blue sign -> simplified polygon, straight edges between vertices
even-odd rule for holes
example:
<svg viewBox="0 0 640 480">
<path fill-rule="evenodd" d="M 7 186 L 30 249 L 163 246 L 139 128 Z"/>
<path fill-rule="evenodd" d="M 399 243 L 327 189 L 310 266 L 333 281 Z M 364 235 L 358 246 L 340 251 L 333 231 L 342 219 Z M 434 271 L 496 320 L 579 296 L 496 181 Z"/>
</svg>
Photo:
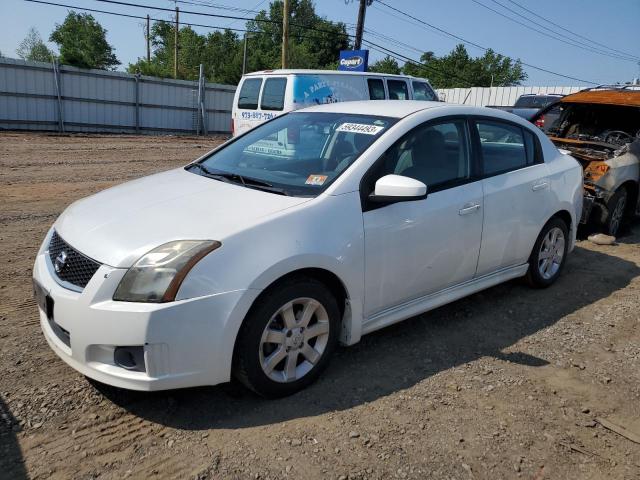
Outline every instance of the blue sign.
<svg viewBox="0 0 640 480">
<path fill-rule="evenodd" d="M 345 71 L 367 71 L 368 63 L 368 58 L 369 50 L 342 50 L 340 54 L 338 70 Z"/>
</svg>

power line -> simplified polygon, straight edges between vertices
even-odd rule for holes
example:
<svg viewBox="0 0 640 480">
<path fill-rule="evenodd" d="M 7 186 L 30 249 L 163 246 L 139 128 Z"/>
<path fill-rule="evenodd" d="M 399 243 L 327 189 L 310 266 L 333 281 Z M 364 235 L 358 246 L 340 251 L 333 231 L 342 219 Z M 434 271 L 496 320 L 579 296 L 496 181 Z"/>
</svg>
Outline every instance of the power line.
<svg viewBox="0 0 640 480">
<path fill-rule="evenodd" d="M 475 3 L 489 10 L 498 15 L 537 33 L 546 37 L 551 38 L 559 42 L 593 53 L 625 61 L 635 62 L 638 60 L 617 54 L 606 52 L 606 51 L 585 45 L 565 35 L 554 31 L 548 27 L 530 19 L 524 18 L 521 14 L 496 0 L 490 0 L 490 1 L 521 18 L 552 33 L 545 32 L 519 20 L 503 13 L 477 0 L 471 0 Z"/>
<path fill-rule="evenodd" d="M 513 0 L 506 0 L 508 1 L 516 6 L 540 19 L 541 19 L 550 24 L 577 37 L 590 42 L 594 44 L 608 49 L 615 52 L 631 57 L 640 59 L 640 58 L 635 55 L 613 48 L 589 38 L 572 31 L 538 14 L 518 3 Z"/>
<path fill-rule="evenodd" d="M 443 33 L 460 41 L 465 44 L 474 46 L 486 52 L 490 49 L 468 40 L 429 23 L 408 13 L 398 9 L 388 4 L 381 0 L 375 0 L 379 3 L 392 10 L 408 17 L 422 24 L 435 29 Z M 560 73 L 519 60 L 521 64 L 530 68 L 557 76 L 576 81 L 596 85 L 603 83 L 601 82 L 595 82 L 578 78 Z M 507 55 L 503 55 L 496 51 L 496 53 L 504 57 L 508 57 Z"/>
<path fill-rule="evenodd" d="M 410 62 L 423 67 L 428 70 L 445 74 L 472 84 L 472 81 L 458 75 L 442 71 L 432 66 L 425 64 L 374 43 L 368 40 L 366 43 L 375 47 L 379 51 L 385 52 L 391 56 L 397 59 Z M 23 0 L 28 2 L 68 8 L 129 18 L 146 20 L 146 16 L 141 16 L 116 12 L 112 12 L 96 9 L 40 0 Z M 114 0 L 95 0 L 108 3 L 145 8 L 162 11 L 167 11 L 173 13 L 173 9 L 158 7 L 151 7 Z M 586 83 L 597 84 L 597 83 L 570 77 L 538 67 L 531 66 L 522 62 L 522 64 L 556 75 L 562 76 Z M 190 26 L 224 30 L 225 27 L 199 24 L 191 22 L 183 22 L 183 24 Z M 328 30 L 312 28 L 299 25 L 291 24 L 293 26 L 312 31 L 334 34 L 337 33 Z M 227 15 L 210 14 L 199 12 L 195 12 L 181 11 L 185 13 L 215 17 L 234 18 Z M 249 32 L 249 29 L 227 28 L 229 30 L 243 32 Z M 171 23 L 173 22 L 167 20 L 152 18 L 153 21 Z M 305 38 L 317 40 L 319 37 L 311 37 L 299 35 L 300 38 Z M 353 38 L 355 36 L 345 33 L 339 33 L 349 38 Z M 280 23 L 273 20 L 261 20 L 268 23 Z M 235 17 L 244 20 L 255 20 L 249 18 L 241 17 Z"/>
</svg>

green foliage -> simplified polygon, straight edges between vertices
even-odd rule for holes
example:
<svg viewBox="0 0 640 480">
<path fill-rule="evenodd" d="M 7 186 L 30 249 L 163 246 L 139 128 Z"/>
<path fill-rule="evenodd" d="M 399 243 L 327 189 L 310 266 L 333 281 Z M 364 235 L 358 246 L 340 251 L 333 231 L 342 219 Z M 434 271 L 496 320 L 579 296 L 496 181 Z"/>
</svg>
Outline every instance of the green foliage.
<svg viewBox="0 0 640 480">
<path fill-rule="evenodd" d="M 342 23 L 335 23 L 317 15 L 312 0 L 290 0 L 289 68 L 335 69 L 340 50 L 349 48 L 346 26 Z M 216 31 L 203 36 L 187 26 L 179 29 L 178 79 L 197 79 L 200 63 L 204 64 L 205 74 L 208 81 L 227 84 L 237 84 L 242 74 L 244 40 L 231 30 Z M 283 5 L 282 0 L 275 0 L 269 4 L 269 10 L 263 10 L 251 21 L 247 22 L 248 35 L 247 52 L 247 72 L 281 68 L 282 21 Z M 139 72 L 145 75 L 172 77 L 174 70 L 174 46 L 175 26 L 168 22 L 157 22 L 152 27 L 150 34 L 153 52 L 150 63 L 142 59 L 128 66 L 127 70 L 132 73 Z M 264 22 L 259 20 L 272 20 L 277 23 Z M 311 31 L 306 28 L 312 28 L 323 31 Z"/>
<path fill-rule="evenodd" d="M 33 27 L 31 27 L 24 40 L 20 44 L 16 52 L 19 57 L 25 60 L 47 62 L 51 62 L 54 54 L 46 45 L 42 39 L 38 31 Z"/>
<path fill-rule="evenodd" d="M 520 60 L 515 61 L 510 58 L 497 54 L 489 48 L 483 56 L 474 58 L 470 57 L 464 45 L 460 44 L 448 54 L 442 57 L 437 57 L 431 52 L 425 52 L 420 59 L 424 66 L 407 62 L 403 68 L 403 73 L 429 79 L 434 88 L 484 87 L 495 86 L 513 86 L 520 85 L 527 77 Z"/>
<path fill-rule="evenodd" d="M 89 14 L 77 13 L 70 11 L 62 24 L 57 24 L 49 39 L 58 45 L 60 52 L 59 59 L 61 63 L 83 68 L 113 69 L 120 64 L 113 52 L 113 48 L 106 40 L 106 30 Z"/>
<path fill-rule="evenodd" d="M 397 61 L 393 58 L 387 55 L 386 57 L 368 66 L 368 71 L 380 73 L 395 74 L 401 74 L 401 69 Z"/>
</svg>

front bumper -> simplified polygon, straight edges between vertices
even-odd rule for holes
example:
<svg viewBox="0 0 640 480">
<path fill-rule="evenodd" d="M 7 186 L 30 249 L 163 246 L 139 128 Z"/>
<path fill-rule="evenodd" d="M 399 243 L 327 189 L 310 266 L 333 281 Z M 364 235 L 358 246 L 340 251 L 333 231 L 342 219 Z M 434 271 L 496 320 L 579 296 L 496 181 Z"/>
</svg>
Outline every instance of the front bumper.
<svg viewBox="0 0 640 480">
<path fill-rule="evenodd" d="M 53 268 L 46 252 L 40 252 L 35 262 L 33 276 L 51 302 L 52 309 L 39 307 L 41 328 L 48 343 L 58 356 L 77 371 L 100 382 L 119 387 L 136 390 L 159 390 L 218 384 L 229 380 L 235 337 L 250 305 L 260 291 L 253 290 L 239 290 L 198 298 L 160 304 L 151 304 L 113 301 L 111 297 L 126 270 L 102 265 L 81 292 L 72 291 L 58 284 L 54 277 Z M 140 371 L 132 371 L 117 365 L 113 358 L 116 347 L 132 347 L 142 347 L 144 354 L 144 368 Z"/>
</svg>

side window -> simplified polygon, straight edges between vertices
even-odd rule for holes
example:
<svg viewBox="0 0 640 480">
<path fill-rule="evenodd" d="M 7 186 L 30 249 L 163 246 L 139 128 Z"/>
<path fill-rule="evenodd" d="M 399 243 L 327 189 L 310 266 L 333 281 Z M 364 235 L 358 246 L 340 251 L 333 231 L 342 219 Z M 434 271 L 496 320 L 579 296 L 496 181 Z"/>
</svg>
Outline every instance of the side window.
<svg viewBox="0 0 640 480">
<path fill-rule="evenodd" d="M 424 82 L 413 81 L 412 83 L 414 94 L 414 99 L 424 101 L 436 101 L 438 100 L 435 94 L 428 84 Z"/>
<path fill-rule="evenodd" d="M 387 86 L 389 93 L 389 99 L 396 100 L 406 100 L 409 98 L 408 91 L 408 86 L 406 82 L 402 80 L 387 80 Z"/>
<path fill-rule="evenodd" d="M 373 183 L 379 178 L 385 175 L 392 174 L 407 176 L 418 180 L 424 183 L 430 188 L 436 186 L 470 178 L 471 174 L 468 138 L 466 131 L 466 122 L 462 120 L 453 120 L 435 124 L 431 123 L 417 127 L 406 134 L 384 153 L 376 167 Z"/>
<path fill-rule="evenodd" d="M 539 144 L 536 139 L 534 134 L 526 129 L 523 129 L 524 133 L 525 147 L 526 151 L 527 165 L 531 165 L 543 162 Z"/>
<path fill-rule="evenodd" d="M 527 165 L 527 157 L 522 128 L 519 126 L 501 122 L 495 122 L 487 120 L 477 120 L 476 125 L 480 140 L 483 163 L 483 171 L 485 175 L 492 175 L 524 167 Z"/>
<path fill-rule="evenodd" d="M 247 78 L 243 82 L 238 99 L 238 108 L 243 109 L 250 109 L 254 110 L 258 108 L 258 102 L 259 94 L 262 82 L 262 79 L 256 78 L 255 79 Z"/>
<path fill-rule="evenodd" d="M 263 90 L 261 104 L 261 108 L 264 110 L 283 110 L 284 106 L 285 93 L 287 82 L 287 78 L 270 78 L 266 80 Z"/>
<path fill-rule="evenodd" d="M 384 84 L 382 79 L 378 79 L 368 78 L 367 82 L 369 90 L 369 94 L 370 100 L 385 100 L 385 95 Z"/>
</svg>

